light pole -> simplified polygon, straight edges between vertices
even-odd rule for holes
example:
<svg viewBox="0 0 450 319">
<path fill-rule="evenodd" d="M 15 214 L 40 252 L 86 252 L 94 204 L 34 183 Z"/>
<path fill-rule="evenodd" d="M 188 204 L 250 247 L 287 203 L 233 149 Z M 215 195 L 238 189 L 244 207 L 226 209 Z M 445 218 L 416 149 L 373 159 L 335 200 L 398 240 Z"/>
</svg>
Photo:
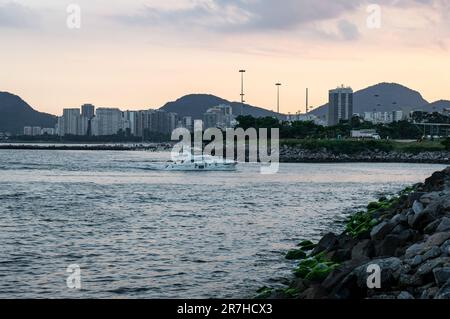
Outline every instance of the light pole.
<svg viewBox="0 0 450 319">
<path fill-rule="evenodd" d="M 274 84 L 277 86 L 277 112 L 279 115 L 280 111 L 280 86 L 283 84 L 279 83 Z"/>
<path fill-rule="evenodd" d="M 243 112 L 244 104 L 245 100 L 244 99 L 245 94 L 244 93 L 244 73 L 247 71 L 243 69 L 239 70 L 239 71 L 241 75 L 241 95 L 240 93 L 241 99 L 241 114 L 239 115 L 243 116 Z"/>
</svg>

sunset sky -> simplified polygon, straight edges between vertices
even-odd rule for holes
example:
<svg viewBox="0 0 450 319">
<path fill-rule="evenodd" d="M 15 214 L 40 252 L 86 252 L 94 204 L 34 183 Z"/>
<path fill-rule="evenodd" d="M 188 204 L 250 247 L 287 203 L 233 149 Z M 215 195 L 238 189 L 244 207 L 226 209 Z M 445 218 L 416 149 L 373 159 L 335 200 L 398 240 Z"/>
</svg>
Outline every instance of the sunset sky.
<svg viewBox="0 0 450 319">
<path fill-rule="evenodd" d="M 123 109 L 143 109 L 160 107 L 165 103 L 191 93 L 211 93 L 230 100 L 239 100 L 240 86 L 239 68 L 246 68 L 246 99 L 248 103 L 270 109 L 276 109 L 276 82 L 282 82 L 281 111 L 285 113 L 304 110 L 305 88 L 310 87 L 310 103 L 316 107 L 326 102 L 328 89 L 344 83 L 356 90 L 381 82 L 397 82 L 421 92 L 426 100 L 450 99 L 450 0 L 210 0 L 16 0 L 0 0 L 0 90 L 17 94 L 38 110 L 61 115 L 62 108 L 79 106 L 84 103 L 92 103 L 98 106 L 114 106 Z M 70 29 L 67 25 L 67 6 L 73 3 L 81 7 L 81 29 Z M 377 20 L 376 7 L 369 4 L 377 4 L 381 10 L 381 20 Z"/>
</svg>

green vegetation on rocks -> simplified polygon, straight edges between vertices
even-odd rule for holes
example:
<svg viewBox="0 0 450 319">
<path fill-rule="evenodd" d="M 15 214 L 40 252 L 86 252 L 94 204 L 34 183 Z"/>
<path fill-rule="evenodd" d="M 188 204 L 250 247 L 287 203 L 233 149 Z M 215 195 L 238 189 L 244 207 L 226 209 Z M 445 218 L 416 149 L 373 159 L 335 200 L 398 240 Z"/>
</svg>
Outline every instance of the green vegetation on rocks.
<svg viewBox="0 0 450 319">
<path fill-rule="evenodd" d="M 295 276 L 302 279 L 306 279 L 312 281 L 319 281 L 325 279 L 339 264 L 329 261 L 326 257 L 324 253 L 322 253 L 315 256 L 312 256 L 306 259 L 302 260 L 294 271 Z"/>
<path fill-rule="evenodd" d="M 300 242 L 298 246 L 299 246 L 301 250 L 306 252 L 314 249 L 316 246 L 315 244 L 308 240 L 303 240 L 305 241 Z"/>
<path fill-rule="evenodd" d="M 375 226 L 379 224 L 379 220 L 378 217 L 398 204 L 400 200 L 400 196 L 405 196 L 416 190 L 414 187 L 407 187 L 398 194 L 399 196 L 394 196 L 388 200 L 386 197 L 380 198 L 379 202 L 372 202 L 368 204 L 367 211 L 362 211 L 355 214 L 351 216 L 347 222 L 346 228 L 346 232 L 354 238 L 357 238 L 361 236 L 369 233 Z"/>
<path fill-rule="evenodd" d="M 264 286 L 257 290 L 257 297 L 256 295 L 255 299 L 266 299 L 270 297 L 273 292 L 273 289 L 266 286 Z"/>
<path fill-rule="evenodd" d="M 292 250 L 287 253 L 286 255 L 286 259 L 291 260 L 298 260 L 303 259 L 308 255 L 301 249 L 295 249 L 297 250 Z"/>
</svg>

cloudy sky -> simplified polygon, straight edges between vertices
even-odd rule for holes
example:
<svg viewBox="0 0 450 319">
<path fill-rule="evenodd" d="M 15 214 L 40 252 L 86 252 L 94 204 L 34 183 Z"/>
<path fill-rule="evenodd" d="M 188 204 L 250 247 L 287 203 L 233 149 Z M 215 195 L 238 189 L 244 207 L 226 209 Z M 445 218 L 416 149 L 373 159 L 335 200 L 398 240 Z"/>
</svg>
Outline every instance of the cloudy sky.
<svg viewBox="0 0 450 319">
<path fill-rule="evenodd" d="M 343 83 L 357 90 L 381 82 L 397 82 L 420 91 L 427 100 L 450 99 L 450 0 L 175 0 L 0 0 L 0 91 L 8 91 L 19 95 L 39 110 L 59 115 L 64 107 L 73 107 L 89 102 L 99 106 L 116 106 L 126 109 L 154 108 L 188 93 L 212 93 L 231 100 L 239 100 L 240 83 L 239 68 L 247 68 L 246 81 L 247 102 L 275 110 L 276 98 L 275 82 L 282 82 L 282 111 L 294 113 L 304 108 L 305 88 L 310 87 L 312 105 L 319 106 L 327 100 L 327 90 Z M 77 20 L 71 4 L 77 5 L 81 10 L 81 28 L 70 28 Z"/>
</svg>

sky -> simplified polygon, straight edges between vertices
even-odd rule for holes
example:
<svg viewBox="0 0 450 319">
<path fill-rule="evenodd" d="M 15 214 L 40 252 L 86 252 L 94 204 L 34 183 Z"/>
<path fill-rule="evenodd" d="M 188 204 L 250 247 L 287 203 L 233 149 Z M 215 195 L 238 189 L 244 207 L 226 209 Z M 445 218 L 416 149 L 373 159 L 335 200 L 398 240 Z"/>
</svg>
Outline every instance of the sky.
<svg viewBox="0 0 450 319">
<path fill-rule="evenodd" d="M 450 99 L 450 0 L 164 0 L 0 0 L 0 91 L 7 91 L 18 95 L 39 111 L 60 115 L 63 108 L 80 106 L 85 103 L 131 110 L 157 108 L 184 95 L 194 93 L 210 93 L 233 101 L 240 100 L 240 80 L 239 69 L 246 69 L 245 80 L 246 102 L 272 110 L 276 109 L 276 83 L 281 81 L 281 113 L 294 113 L 305 110 L 305 88 L 309 88 L 311 106 L 316 107 L 326 103 L 328 90 L 343 84 L 357 90 L 382 82 L 396 82 L 421 92 L 426 100 Z"/>
</svg>

